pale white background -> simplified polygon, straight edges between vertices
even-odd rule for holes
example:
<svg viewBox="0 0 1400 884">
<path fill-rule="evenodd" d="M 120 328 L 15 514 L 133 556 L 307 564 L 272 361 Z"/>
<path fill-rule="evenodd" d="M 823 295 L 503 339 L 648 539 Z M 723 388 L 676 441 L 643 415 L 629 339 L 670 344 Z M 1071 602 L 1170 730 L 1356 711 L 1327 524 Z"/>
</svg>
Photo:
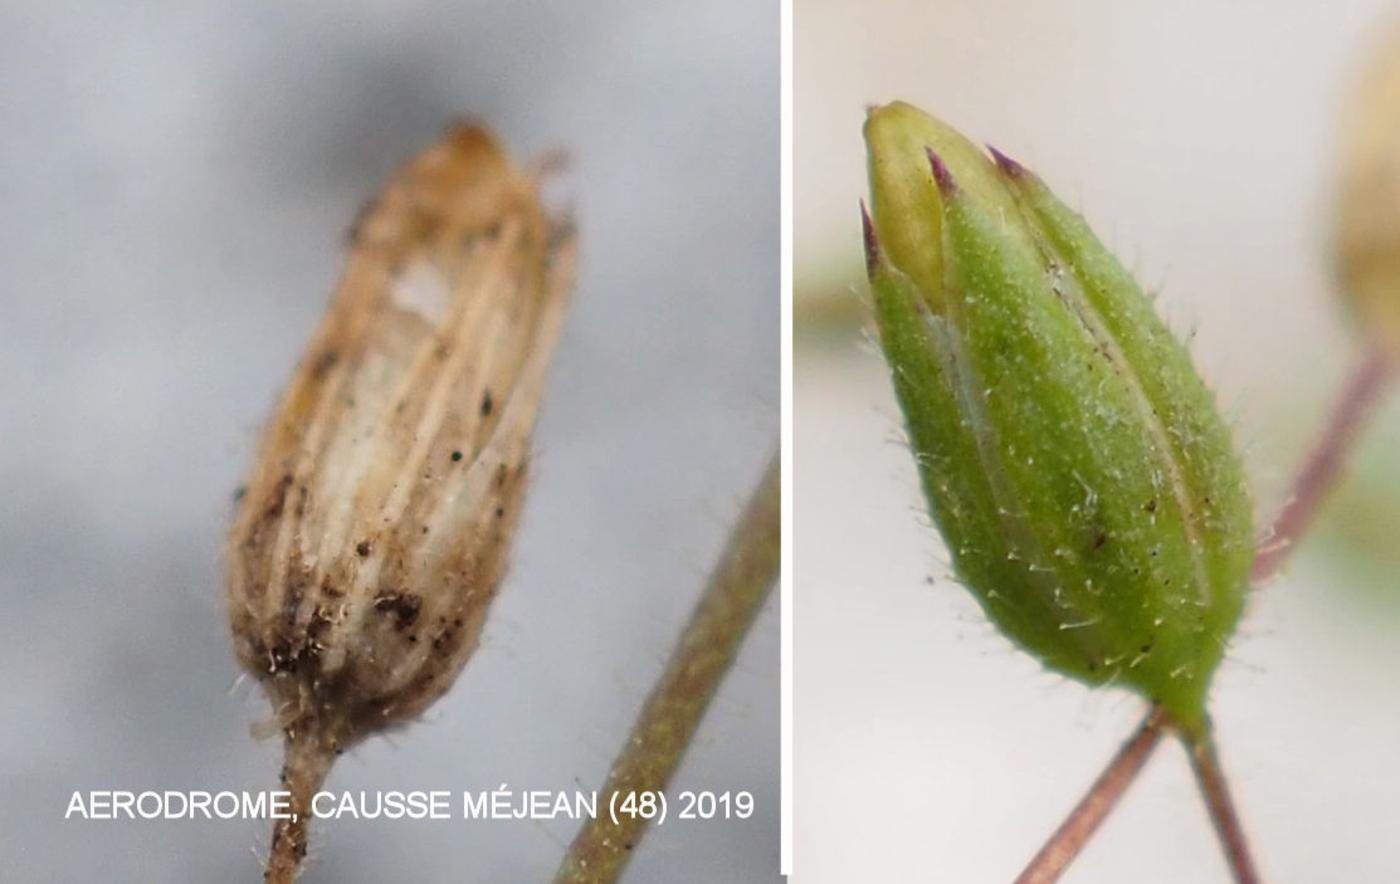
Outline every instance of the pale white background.
<svg viewBox="0 0 1400 884">
<path fill-rule="evenodd" d="M 1348 364 L 1348 330 L 1331 305 L 1326 247 L 1332 160 L 1341 99 L 1387 3 L 906 2 L 866 3 L 796 0 L 794 14 L 795 266 L 799 320 L 819 299 L 861 301 L 857 200 L 864 194 L 863 107 L 897 98 L 913 101 L 1031 165 L 1087 216 L 1152 289 L 1175 328 L 1197 331 L 1192 350 L 1239 430 L 1262 512 L 1273 512 L 1286 479 Z M 798 337 L 795 383 L 796 877 L 803 884 L 858 881 L 1005 882 L 1014 876 L 1140 718 L 1140 702 L 1123 692 L 1092 692 L 1048 674 L 996 635 L 963 590 L 949 580 L 941 548 L 927 522 L 882 363 L 860 336 L 827 329 Z M 1225 762 L 1266 879 L 1273 882 L 1400 881 L 1400 594 L 1393 571 L 1345 569 L 1327 544 L 1314 542 L 1281 579 L 1257 595 L 1216 685 L 1214 706 Z M 1228 879 L 1180 747 L 1164 743 L 1142 779 L 1064 880 L 1071 882 L 1222 882 Z M 1351 486 L 1395 484 L 1395 401 L 1370 432 Z"/>
<path fill-rule="evenodd" d="M 521 156 L 563 146 L 575 157 L 564 191 L 575 205 L 582 239 L 582 273 L 539 422 L 537 466 L 511 571 L 486 626 L 484 645 L 451 693 L 416 725 L 345 756 L 331 777 L 331 789 L 594 789 L 601 781 L 778 434 L 778 9 L 774 2 L 358 2 L 340 3 L 0 3 L 0 669 L 7 681 L 0 713 L 0 878 L 17 883 L 258 881 L 266 823 L 63 823 L 72 789 L 274 789 L 280 747 L 250 739 L 248 727 L 269 709 L 253 685 L 237 689 L 222 604 L 222 538 L 259 429 L 321 312 L 343 262 L 343 234 L 357 209 L 395 165 L 462 114 L 485 118 Z M 676 788 L 752 789 L 759 813 L 747 823 L 667 825 L 637 851 L 628 881 L 773 882 L 778 864 L 777 606 L 762 616 L 706 720 Z M 570 822 L 332 823 L 314 829 L 309 882 L 545 882 L 577 826 Z"/>
</svg>

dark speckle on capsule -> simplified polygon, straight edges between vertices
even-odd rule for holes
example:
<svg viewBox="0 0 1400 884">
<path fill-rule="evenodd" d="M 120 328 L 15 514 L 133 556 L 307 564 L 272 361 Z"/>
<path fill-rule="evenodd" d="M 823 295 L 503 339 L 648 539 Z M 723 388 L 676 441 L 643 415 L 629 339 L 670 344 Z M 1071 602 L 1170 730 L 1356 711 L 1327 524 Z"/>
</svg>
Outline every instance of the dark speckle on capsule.
<svg viewBox="0 0 1400 884">
<path fill-rule="evenodd" d="M 422 602 L 421 598 L 414 594 L 389 591 L 382 593 L 375 599 L 374 606 L 377 610 L 391 614 L 394 618 L 396 628 L 401 630 L 412 625 L 417 621 Z"/>
</svg>

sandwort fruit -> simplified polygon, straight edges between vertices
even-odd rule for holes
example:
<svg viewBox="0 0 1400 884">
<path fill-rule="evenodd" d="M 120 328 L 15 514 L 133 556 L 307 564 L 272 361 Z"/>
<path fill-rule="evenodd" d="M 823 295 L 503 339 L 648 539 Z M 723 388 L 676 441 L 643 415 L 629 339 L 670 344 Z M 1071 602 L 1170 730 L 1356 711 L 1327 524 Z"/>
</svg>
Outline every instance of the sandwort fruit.
<svg viewBox="0 0 1400 884">
<path fill-rule="evenodd" d="M 872 205 L 864 224 L 868 267 L 880 335 L 934 522 L 946 541 L 956 574 L 1003 633 L 1055 671 L 1091 684 L 1118 683 L 1135 689 L 1163 708 L 1183 732 L 1204 730 L 1207 687 L 1243 608 L 1252 554 L 1251 506 L 1230 434 L 1184 348 L 1158 319 L 1148 298 L 1077 214 L 1065 207 L 1034 174 L 1001 153 L 985 154 L 948 126 L 905 103 L 873 108 L 865 124 Z"/>
<path fill-rule="evenodd" d="M 502 574 L 521 507 L 532 427 L 571 280 L 575 245 L 571 232 L 543 211 L 533 175 L 513 166 L 486 130 L 464 124 L 406 164 L 364 212 L 352 233 L 352 253 L 338 289 L 263 437 L 229 541 L 229 607 L 236 656 L 266 689 L 287 749 L 284 779 L 299 819 L 279 822 L 274 835 L 267 880 L 292 881 L 306 848 L 306 805 L 336 754 L 370 733 L 415 717 L 447 690 L 477 645 L 484 617 Z"/>
</svg>

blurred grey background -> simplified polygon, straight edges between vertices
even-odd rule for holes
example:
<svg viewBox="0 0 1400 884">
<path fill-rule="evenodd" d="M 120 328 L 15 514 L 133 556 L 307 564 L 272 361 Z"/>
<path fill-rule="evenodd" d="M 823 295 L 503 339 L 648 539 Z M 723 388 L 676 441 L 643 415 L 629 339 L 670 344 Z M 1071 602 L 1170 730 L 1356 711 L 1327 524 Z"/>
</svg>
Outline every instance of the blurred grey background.
<svg viewBox="0 0 1400 884">
<path fill-rule="evenodd" d="M 1047 673 L 998 635 L 957 584 L 927 518 L 883 362 L 859 332 L 866 314 L 857 202 L 865 193 L 864 106 L 908 99 L 1028 164 L 1086 216 L 1149 289 L 1174 329 L 1189 335 L 1198 367 L 1212 383 L 1244 449 L 1261 519 L 1271 517 L 1355 355 L 1355 337 L 1335 299 L 1329 262 L 1334 173 L 1344 102 L 1378 38 L 1397 23 L 1394 2 L 1210 2 L 953 0 L 949 2 L 796 0 L 794 7 L 795 515 L 795 879 L 805 884 L 889 880 L 1000 884 L 1013 878 L 1080 796 L 1141 716 L 1141 701 L 1121 690 L 1091 691 Z M 1400 442 L 1400 390 L 1392 390 L 1319 524 L 1280 578 L 1256 594 L 1213 690 L 1222 756 L 1265 880 L 1299 884 L 1400 882 Z M 1166 743 L 1065 879 L 1066 884 L 1224 882 L 1229 879 L 1180 746 Z"/>
<path fill-rule="evenodd" d="M 0 415 L 0 668 L 11 681 L 0 725 L 0 878 L 26 882 L 258 881 L 265 822 L 63 822 L 73 789 L 274 789 L 281 747 L 248 736 L 268 708 L 256 687 L 236 682 L 222 604 L 222 538 L 258 433 L 338 277 L 350 218 L 398 163 L 464 114 L 490 122 L 521 159 L 563 146 L 575 161 L 563 190 L 582 228 L 582 272 L 537 432 L 538 465 L 510 575 L 487 623 L 484 646 L 426 722 L 365 744 L 336 766 L 330 789 L 595 789 L 601 781 L 778 434 L 778 11 L 775 2 L 366 2 L 340 3 L 6 3 L 0 10 Z M 759 810 L 747 823 L 671 823 L 650 835 L 634 859 L 628 881 L 775 881 L 778 856 L 778 629 L 775 609 L 757 623 L 674 787 L 752 790 Z M 575 830 L 574 822 L 340 822 L 315 828 L 308 881 L 546 881 Z"/>
</svg>

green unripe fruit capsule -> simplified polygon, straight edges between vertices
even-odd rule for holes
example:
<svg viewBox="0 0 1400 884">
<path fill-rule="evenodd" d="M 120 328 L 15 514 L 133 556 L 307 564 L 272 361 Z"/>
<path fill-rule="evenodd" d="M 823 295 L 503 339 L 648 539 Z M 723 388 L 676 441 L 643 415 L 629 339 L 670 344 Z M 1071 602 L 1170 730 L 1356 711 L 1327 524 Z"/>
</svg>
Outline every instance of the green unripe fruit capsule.
<svg viewBox="0 0 1400 884">
<path fill-rule="evenodd" d="M 1091 684 L 1123 683 L 1161 705 L 1184 731 L 1203 727 L 1206 690 L 1242 611 L 1252 553 L 1251 503 L 1228 430 L 1184 348 L 1161 323 L 1144 293 L 1086 225 L 1025 168 L 998 153 L 993 161 L 951 128 L 905 103 L 873 109 L 865 125 L 874 216 L 864 218 L 868 267 L 881 337 L 932 515 L 950 551 L 955 572 L 1004 634 L 1058 672 Z"/>
</svg>

